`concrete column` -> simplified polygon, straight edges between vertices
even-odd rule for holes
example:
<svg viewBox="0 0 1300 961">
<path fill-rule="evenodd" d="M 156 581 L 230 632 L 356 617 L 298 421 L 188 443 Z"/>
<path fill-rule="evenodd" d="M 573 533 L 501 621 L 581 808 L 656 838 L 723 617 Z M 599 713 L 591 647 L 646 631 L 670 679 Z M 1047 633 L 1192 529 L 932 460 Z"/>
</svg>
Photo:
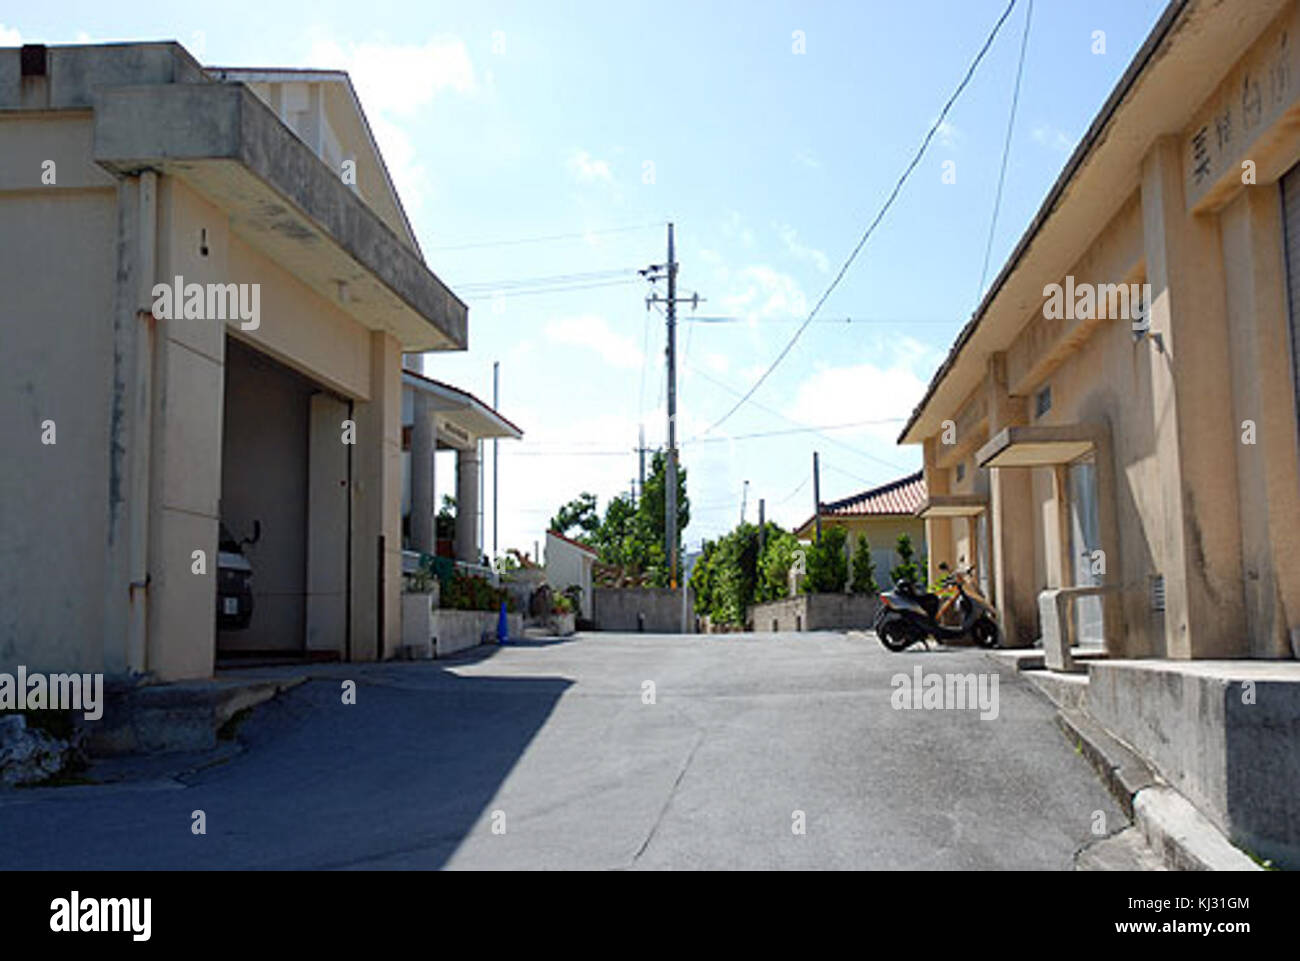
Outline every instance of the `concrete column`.
<svg viewBox="0 0 1300 961">
<path fill-rule="evenodd" d="M 1015 647 L 1033 646 L 1038 636 L 1037 601 L 1035 579 L 1035 531 L 1033 508 L 1032 471 L 1024 468 L 991 468 L 990 473 L 990 536 L 994 566 L 993 577 L 994 599 L 1001 618 L 1005 645 Z M 993 436 L 1006 427 L 1026 424 L 1026 399 L 1008 394 L 1005 353 L 990 355 L 986 377 L 988 403 L 989 437 Z"/>
<path fill-rule="evenodd" d="M 1243 597 L 1240 529 L 1235 507 L 1238 502 L 1237 458 L 1238 430 L 1234 424 L 1222 252 L 1217 217 L 1188 214 L 1183 181 L 1183 159 L 1177 137 L 1159 139 L 1143 161 L 1141 194 L 1147 282 L 1151 284 L 1150 331 L 1162 339 L 1163 349 L 1152 339 L 1143 344 L 1151 371 L 1163 531 L 1151 548 L 1156 571 L 1165 576 L 1164 654 L 1174 658 L 1236 657 L 1248 653 Z"/>
<path fill-rule="evenodd" d="M 219 502 L 221 496 L 225 345 L 225 327 L 217 321 L 177 319 L 156 321 L 152 377 L 149 476 L 147 667 L 160 681 L 212 676 L 216 646 L 215 609 Z M 159 182 L 158 214 L 165 229 L 158 231 L 158 276 L 184 275 L 186 282 L 225 282 L 229 280 L 224 215 L 211 205 L 180 188 L 172 178 L 162 177 Z M 207 224 L 210 254 L 202 258 L 194 244 L 182 241 L 185 226 Z M 203 550 L 205 573 L 195 573 L 193 551 Z"/>
<path fill-rule="evenodd" d="M 353 482 L 351 616 L 350 654 L 354 660 L 376 660 L 390 654 L 400 646 L 401 534 L 401 354 L 398 342 L 384 331 L 374 331 L 369 338 L 369 401 L 354 403 L 355 440 L 352 467 Z"/>
<path fill-rule="evenodd" d="M 435 489 L 435 467 L 436 427 L 427 394 L 417 389 L 413 397 L 414 416 L 411 446 L 411 502 L 410 527 L 412 548 L 417 551 L 433 554 L 436 550 L 435 515 L 434 495 Z"/>
<path fill-rule="evenodd" d="M 1300 569 L 1294 556 L 1294 519 L 1300 516 L 1300 457 L 1297 452 L 1296 408 L 1287 305 L 1280 188 L 1276 183 L 1245 187 L 1220 216 L 1229 322 L 1234 424 L 1240 432 L 1237 448 L 1238 509 L 1243 553 L 1244 599 L 1251 657 L 1292 657 L 1300 648 L 1293 639 L 1300 631 Z M 1247 443 L 1247 425 L 1254 425 L 1254 443 Z"/>
<path fill-rule="evenodd" d="M 931 581 L 938 581 L 941 573 L 938 569 L 938 563 L 947 562 L 951 567 L 953 548 L 952 523 L 950 518 L 940 517 L 925 519 L 925 537 L 928 550 L 928 576 Z M 942 495 L 950 492 L 949 477 L 950 469 L 937 467 L 937 461 L 940 449 L 939 436 L 933 436 L 923 441 L 923 476 L 926 484 L 927 496 Z"/>
<path fill-rule="evenodd" d="M 480 465 L 476 449 L 457 450 L 457 489 L 455 539 L 455 556 L 462 561 L 476 564 L 481 562 L 481 554 L 478 541 L 479 477 Z"/>
</svg>

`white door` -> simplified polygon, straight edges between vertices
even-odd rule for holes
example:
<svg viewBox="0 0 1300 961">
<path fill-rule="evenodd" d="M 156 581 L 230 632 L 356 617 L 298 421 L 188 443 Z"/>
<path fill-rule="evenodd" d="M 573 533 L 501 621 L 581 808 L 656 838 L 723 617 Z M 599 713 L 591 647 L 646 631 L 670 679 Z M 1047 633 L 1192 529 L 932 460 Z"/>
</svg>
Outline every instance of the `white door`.
<svg viewBox="0 0 1300 961">
<path fill-rule="evenodd" d="M 1069 465 L 1070 535 L 1073 564 L 1074 586 L 1099 586 L 1102 582 L 1100 556 L 1094 556 L 1100 549 L 1100 531 L 1095 463 L 1088 459 Z M 1103 617 L 1102 600 L 1098 595 L 1076 599 L 1074 606 L 1074 622 L 1076 643 L 1082 646 L 1101 646 L 1103 642 Z"/>
</svg>

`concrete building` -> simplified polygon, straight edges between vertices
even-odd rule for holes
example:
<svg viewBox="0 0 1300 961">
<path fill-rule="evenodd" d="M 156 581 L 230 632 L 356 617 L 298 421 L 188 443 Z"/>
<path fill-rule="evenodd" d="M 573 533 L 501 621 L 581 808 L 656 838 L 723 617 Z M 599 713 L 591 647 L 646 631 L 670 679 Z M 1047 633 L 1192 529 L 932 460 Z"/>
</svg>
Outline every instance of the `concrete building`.
<svg viewBox="0 0 1300 961">
<path fill-rule="evenodd" d="M 552 530 L 547 530 L 544 563 L 547 583 L 555 593 L 563 593 L 570 585 L 577 585 L 581 590 L 582 617 L 591 618 L 593 610 L 592 572 L 599 555 L 595 549 Z"/>
<path fill-rule="evenodd" d="M 517 426 L 467 391 L 428 377 L 408 367 L 402 374 L 403 528 L 403 548 L 415 553 L 442 554 L 466 564 L 481 565 L 485 551 L 480 536 L 484 505 L 479 502 L 482 483 L 483 441 L 494 438 L 522 439 L 523 433 Z M 436 452 L 440 450 L 455 451 L 455 498 L 457 506 L 455 531 L 450 543 L 439 544 L 436 535 Z"/>
<path fill-rule="evenodd" d="M 1091 708 L 1106 727 L 1153 759 L 1158 769 L 1238 842 L 1300 864 L 1300 664 L 1300 567 L 1293 557 L 1300 523 L 1296 355 L 1300 332 L 1300 6 L 1292 0 L 1233 3 L 1175 0 L 1168 7 L 1074 153 L 1031 224 L 935 376 L 899 440 L 923 446 L 930 565 L 971 556 L 980 525 L 989 532 L 995 599 L 1011 646 L 1043 642 L 1049 668 L 1074 670 L 1071 648 L 1091 646 L 1106 660 L 1089 662 Z M 1269 679 L 1268 706 L 1245 710 L 1236 695 Z M 1275 659 L 1266 670 L 1241 659 Z"/>
<path fill-rule="evenodd" d="M 206 69 L 174 42 L 0 49 L 0 272 L 6 340 L 0 363 L 6 454 L 0 467 L 0 664 L 124 675 L 145 671 L 162 680 L 209 676 L 218 653 L 257 650 L 375 660 L 400 644 L 403 354 L 466 348 L 468 310 L 426 265 L 351 85 L 343 72 Z M 219 525 L 247 543 L 256 607 L 247 631 L 217 631 L 215 624 Z M 178 285 L 173 310 L 157 288 Z"/>
<path fill-rule="evenodd" d="M 845 528 L 850 561 L 860 535 L 866 537 L 875 567 L 875 580 L 883 590 L 894 586 L 889 572 L 901 562 L 896 547 L 899 536 L 906 533 L 910 538 L 918 561 L 927 554 L 926 526 L 915 514 L 926 498 L 926 487 L 922 472 L 918 472 L 844 498 L 822 504 L 817 515 L 811 517 L 794 530 L 795 537 L 810 543 L 816 535 L 816 519 L 820 517 L 823 530 L 832 525 Z"/>
</svg>

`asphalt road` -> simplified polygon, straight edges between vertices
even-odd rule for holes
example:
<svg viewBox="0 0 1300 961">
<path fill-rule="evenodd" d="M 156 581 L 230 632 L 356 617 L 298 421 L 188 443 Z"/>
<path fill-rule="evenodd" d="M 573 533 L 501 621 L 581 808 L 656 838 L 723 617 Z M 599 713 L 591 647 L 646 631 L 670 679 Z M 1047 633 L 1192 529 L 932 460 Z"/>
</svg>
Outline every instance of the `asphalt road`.
<svg viewBox="0 0 1300 961">
<path fill-rule="evenodd" d="M 238 750 L 145 762 L 119 783 L 0 792 L 0 868 L 380 868 L 1069 869 L 1102 811 L 1110 833 L 1126 823 L 1117 807 L 1052 722 L 1053 709 L 1020 679 L 1000 675 L 997 718 L 982 721 L 977 710 L 895 710 L 890 678 L 899 673 L 997 673 L 992 662 L 973 650 L 942 650 L 889 654 L 869 635 L 823 634 L 703 636 L 597 634 L 478 650 L 441 662 L 314 667 L 314 679 L 260 708 L 238 731 Z M 357 681 L 357 704 L 342 704 L 341 681 Z M 204 811 L 206 835 L 192 834 L 193 811 Z M 122 776 L 120 763 L 92 770 L 99 777 Z M 176 769 L 209 765 L 178 777 Z"/>
</svg>

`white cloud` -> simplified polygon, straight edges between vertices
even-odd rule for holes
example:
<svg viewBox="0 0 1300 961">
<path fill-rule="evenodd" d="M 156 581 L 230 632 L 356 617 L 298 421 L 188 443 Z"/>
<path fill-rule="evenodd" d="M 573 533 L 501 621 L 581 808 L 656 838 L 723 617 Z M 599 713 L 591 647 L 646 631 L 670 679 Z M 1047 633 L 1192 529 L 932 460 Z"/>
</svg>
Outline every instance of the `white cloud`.
<svg viewBox="0 0 1300 961">
<path fill-rule="evenodd" d="M 473 65 L 464 42 L 457 36 L 437 35 L 420 44 L 338 41 L 317 31 L 312 39 L 307 61 L 314 67 L 348 71 L 392 179 L 408 213 L 417 213 L 426 201 L 431 175 L 419 161 L 414 141 L 405 128 L 415 114 L 429 108 L 444 91 L 471 96 L 478 88 Z"/>
<path fill-rule="evenodd" d="M 726 374 L 730 367 L 730 358 L 726 353 L 712 352 L 705 355 L 705 365 L 712 371 L 719 374 Z"/>
<path fill-rule="evenodd" d="M 954 149 L 962 138 L 962 133 L 956 126 L 949 121 L 945 120 L 937 126 L 935 136 L 941 146 L 947 149 Z"/>
<path fill-rule="evenodd" d="M 825 273 L 829 272 L 829 262 L 825 253 L 818 249 L 799 242 L 797 232 L 791 225 L 780 225 L 777 230 L 787 250 L 798 260 L 811 262 L 820 272 Z"/>
<path fill-rule="evenodd" d="M 9 28 L 4 26 L 4 24 L 0 24 L 0 46 L 20 46 L 22 42 L 20 31 L 16 28 Z"/>
<path fill-rule="evenodd" d="M 643 359 L 642 351 L 633 338 L 621 335 L 610 328 L 604 317 L 592 314 L 586 314 L 555 321 L 548 325 L 545 332 L 548 339 L 554 343 L 591 349 L 601 355 L 602 359 L 612 367 L 623 369 L 635 369 L 641 366 Z"/>
<path fill-rule="evenodd" d="M 897 360 L 889 367 L 870 362 L 845 366 L 828 366 L 814 372 L 799 387 L 794 401 L 786 413 L 795 420 L 814 425 L 853 423 L 864 421 L 888 421 L 883 423 L 835 432 L 830 435 L 845 441 L 855 436 L 871 438 L 892 445 L 915 404 L 923 395 L 927 383 L 914 370 L 913 361 L 919 359 L 914 353 L 905 359 Z"/>
<path fill-rule="evenodd" d="M 606 161 L 594 157 L 587 150 L 579 150 L 570 156 L 567 162 L 568 169 L 578 180 L 585 183 L 598 182 L 613 183 L 612 171 Z"/>
<path fill-rule="evenodd" d="M 795 153 L 794 158 L 795 162 L 808 169 L 815 170 L 821 169 L 822 165 L 821 161 L 810 151 L 804 150 L 800 150 Z"/>
<path fill-rule="evenodd" d="M 445 91 L 472 95 L 478 88 L 474 67 L 464 40 L 452 35 L 435 35 L 420 45 L 368 41 L 359 43 L 348 41 L 341 43 L 331 38 L 317 35 L 312 41 L 310 56 L 312 64 L 323 69 L 343 69 L 348 72 L 367 112 L 377 111 L 408 116 L 433 103 L 437 96 Z"/>
<path fill-rule="evenodd" d="M 1060 152 L 1069 152 L 1073 146 L 1073 140 L 1062 131 L 1049 125 L 1042 125 L 1035 128 L 1031 135 L 1033 140 L 1040 145 L 1052 150 Z"/>
<path fill-rule="evenodd" d="M 735 279 L 744 286 L 742 290 L 721 297 L 725 313 L 741 317 L 752 322 L 768 318 L 789 319 L 807 315 L 808 309 L 807 300 L 798 282 L 791 276 L 764 265 L 751 265 L 736 272 Z"/>
</svg>

